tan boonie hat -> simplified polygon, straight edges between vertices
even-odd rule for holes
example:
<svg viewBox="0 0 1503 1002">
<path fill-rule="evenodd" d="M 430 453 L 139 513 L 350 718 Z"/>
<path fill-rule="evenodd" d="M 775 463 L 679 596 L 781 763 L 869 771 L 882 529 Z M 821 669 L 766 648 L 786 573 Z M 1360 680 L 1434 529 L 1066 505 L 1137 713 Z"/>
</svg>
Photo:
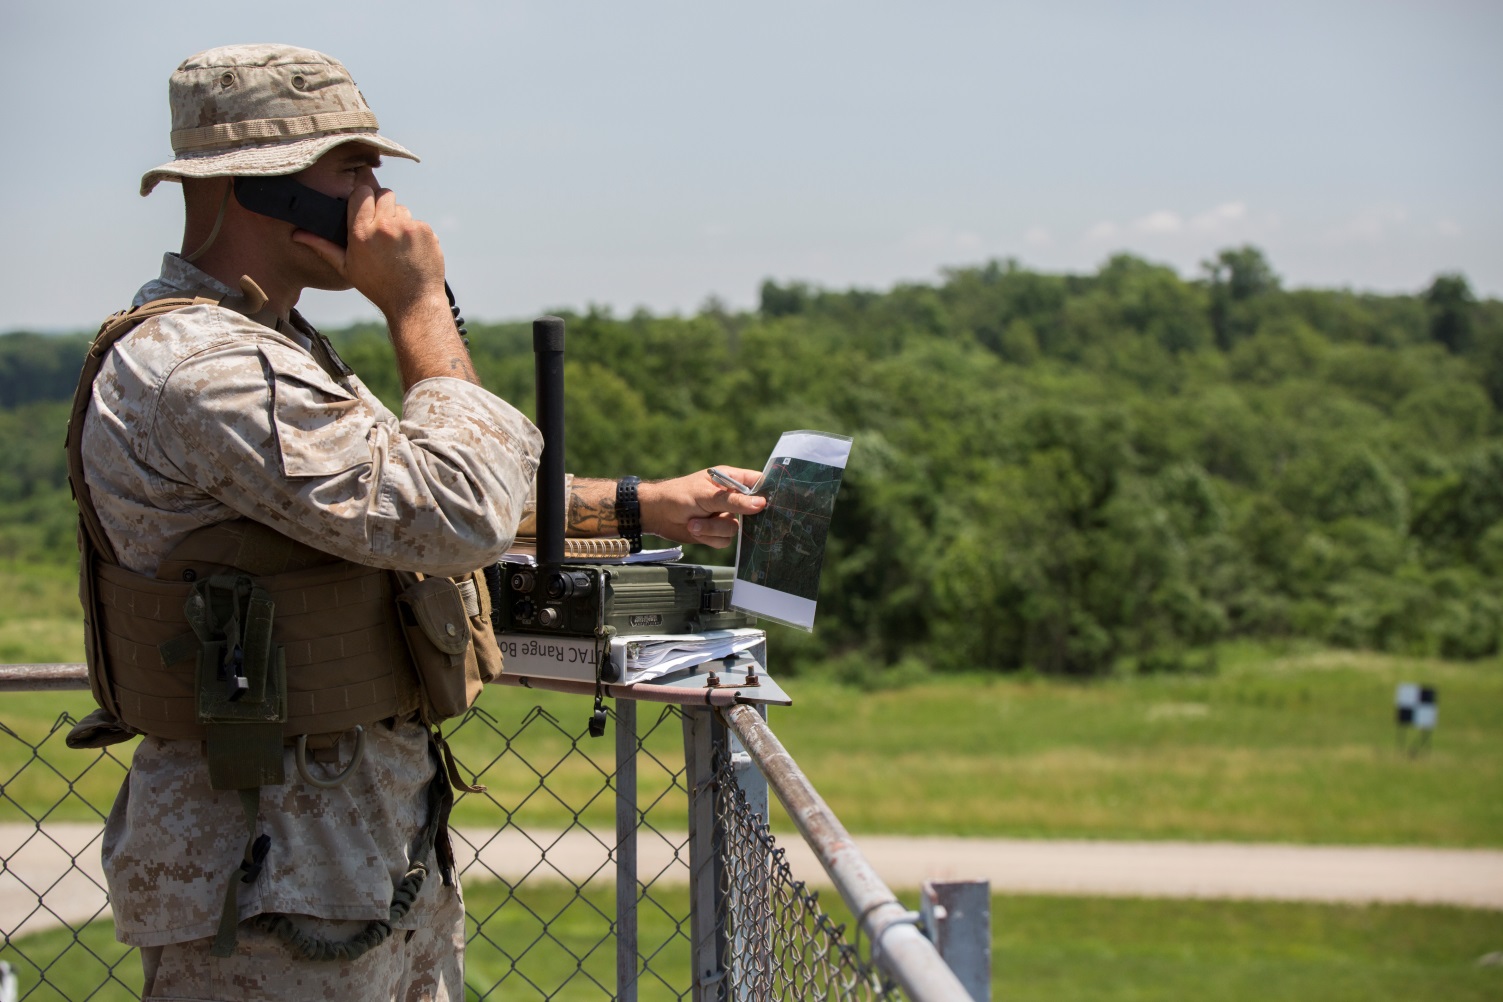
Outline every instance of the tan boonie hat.
<svg viewBox="0 0 1503 1002">
<path fill-rule="evenodd" d="M 400 145 L 378 134 L 378 122 L 344 66 L 333 58 L 313 50 L 274 44 L 222 46 L 190 57 L 171 75 L 169 86 L 172 121 L 171 143 L 177 158 L 143 175 L 140 194 L 147 196 L 160 181 L 227 176 L 269 176 L 291 174 L 307 168 L 329 150 L 350 140 L 366 143 L 387 154 L 417 161 L 418 157 Z"/>
</svg>

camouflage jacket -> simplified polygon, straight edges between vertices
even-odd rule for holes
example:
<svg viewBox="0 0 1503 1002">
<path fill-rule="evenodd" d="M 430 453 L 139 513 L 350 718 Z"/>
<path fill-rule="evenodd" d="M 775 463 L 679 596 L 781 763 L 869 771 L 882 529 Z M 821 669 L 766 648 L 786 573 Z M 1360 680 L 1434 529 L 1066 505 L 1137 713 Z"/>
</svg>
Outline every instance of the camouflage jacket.
<svg viewBox="0 0 1503 1002">
<path fill-rule="evenodd" d="M 171 548 L 196 528 L 243 516 L 344 559 L 379 567 L 456 575 L 494 560 L 506 549 L 528 502 L 542 440 L 530 422 L 509 404 L 469 382 L 445 377 L 422 380 L 406 393 L 400 418 L 387 409 L 304 323 L 197 305 L 147 321 L 116 345 L 96 380 L 84 428 L 82 455 L 95 506 L 123 566 L 148 575 Z M 409 845 L 426 819 L 425 789 L 434 772 L 423 727 L 412 721 L 371 729 L 363 762 L 348 782 L 329 790 L 301 784 L 288 755 L 286 784 L 261 790 L 261 828 L 273 840 L 263 873 L 240 894 L 241 919 L 269 910 L 352 921 L 386 918 L 395 881 L 407 870 Z M 105 828 L 103 854 L 118 936 L 130 945 L 155 946 L 209 936 L 217 929 L 226 879 L 244 850 L 244 823 L 235 792 L 211 790 L 200 745 L 143 737 Z M 232 290 L 170 253 L 159 278 L 142 287 L 135 302 L 182 295 L 224 296 Z M 348 762 L 351 749 L 347 736 L 339 761 Z"/>
</svg>

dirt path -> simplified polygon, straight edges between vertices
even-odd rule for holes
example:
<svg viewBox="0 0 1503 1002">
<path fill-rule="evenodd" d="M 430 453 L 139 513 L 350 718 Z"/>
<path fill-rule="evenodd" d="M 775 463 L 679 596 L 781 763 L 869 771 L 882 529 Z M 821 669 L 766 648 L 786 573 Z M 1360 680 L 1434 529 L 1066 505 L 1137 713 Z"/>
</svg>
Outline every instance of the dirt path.
<svg viewBox="0 0 1503 1002">
<path fill-rule="evenodd" d="M 926 879 L 986 879 L 998 893 L 1286 900 L 1361 903 L 1431 903 L 1503 910 L 1503 850 L 1485 850 L 1215 843 L 1072 841 L 866 836 L 855 839 L 878 873 L 905 898 Z M 99 862 L 99 826 L 56 823 L 41 833 L 29 825 L 0 825 L 0 931 L 11 938 L 67 923 L 75 926 L 109 914 Z M 455 847 L 470 882 L 494 875 L 513 881 L 528 879 L 613 880 L 610 850 L 586 832 L 523 835 L 467 829 L 459 832 Z M 687 881 L 687 868 L 674 862 L 681 835 L 662 837 L 644 833 L 639 842 L 639 876 L 660 886 Z M 801 840 L 788 835 L 780 838 L 795 877 L 820 886 L 829 885 L 822 868 Z"/>
</svg>

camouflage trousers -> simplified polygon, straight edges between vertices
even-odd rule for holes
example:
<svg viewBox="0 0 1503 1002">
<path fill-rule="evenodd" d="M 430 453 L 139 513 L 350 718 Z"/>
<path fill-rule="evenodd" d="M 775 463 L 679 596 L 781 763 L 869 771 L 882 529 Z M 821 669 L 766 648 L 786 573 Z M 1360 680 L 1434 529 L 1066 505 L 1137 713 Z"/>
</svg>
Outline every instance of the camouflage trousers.
<svg viewBox="0 0 1503 1002">
<path fill-rule="evenodd" d="M 258 930 L 250 921 L 240 923 L 236 952 L 223 960 L 211 955 L 212 938 L 140 949 L 144 973 L 143 1002 L 241 1002 L 248 999 L 274 999 L 280 1002 L 341 1002 L 351 1000 L 386 1002 L 462 1002 L 465 914 L 458 888 L 444 887 L 435 874 L 420 893 L 412 914 L 422 912 L 426 920 L 416 929 L 394 931 L 388 939 L 353 961 L 310 962 L 294 958 L 279 936 Z M 299 928 L 334 941 L 346 939 L 360 932 L 367 923 L 293 917 Z"/>
</svg>

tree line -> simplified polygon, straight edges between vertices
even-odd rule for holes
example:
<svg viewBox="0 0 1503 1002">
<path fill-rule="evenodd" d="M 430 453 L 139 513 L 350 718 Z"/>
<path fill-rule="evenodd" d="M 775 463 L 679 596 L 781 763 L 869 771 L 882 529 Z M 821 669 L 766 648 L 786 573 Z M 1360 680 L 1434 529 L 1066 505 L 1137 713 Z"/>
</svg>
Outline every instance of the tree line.
<svg viewBox="0 0 1503 1002">
<path fill-rule="evenodd" d="M 1476 298 L 1463 275 L 1443 274 L 1414 296 L 1286 288 L 1260 250 L 1223 250 L 1194 280 L 1128 254 L 1111 258 L 1094 274 L 1045 274 L 1006 260 L 946 271 L 939 282 L 904 284 L 883 292 L 765 281 L 756 311 L 735 312 L 712 300 L 693 317 L 568 311 L 568 467 L 584 475 L 669 476 L 716 461 L 758 466 L 784 429 L 809 428 L 850 434 L 855 440 L 829 539 L 815 634 L 778 633 L 780 665 L 826 663 L 858 675 L 923 668 L 1093 675 L 1119 669 L 1147 672 L 1204 668 L 1222 639 L 1300 637 L 1340 646 L 1473 659 L 1497 654 L 1503 623 L 1503 449 L 1503 303 Z M 0 490 L 0 559 L 71 560 L 74 532 L 60 450 L 66 407 L 86 338 L 0 337 L 0 450 L 9 474 Z M 486 385 L 530 413 L 533 399 L 530 325 L 470 323 L 473 362 Z M 342 353 L 377 393 L 395 406 L 401 393 L 383 329 L 369 324 L 333 333 Z M 704 550 L 691 558 L 724 563 L 729 556 Z"/>
</svg>

